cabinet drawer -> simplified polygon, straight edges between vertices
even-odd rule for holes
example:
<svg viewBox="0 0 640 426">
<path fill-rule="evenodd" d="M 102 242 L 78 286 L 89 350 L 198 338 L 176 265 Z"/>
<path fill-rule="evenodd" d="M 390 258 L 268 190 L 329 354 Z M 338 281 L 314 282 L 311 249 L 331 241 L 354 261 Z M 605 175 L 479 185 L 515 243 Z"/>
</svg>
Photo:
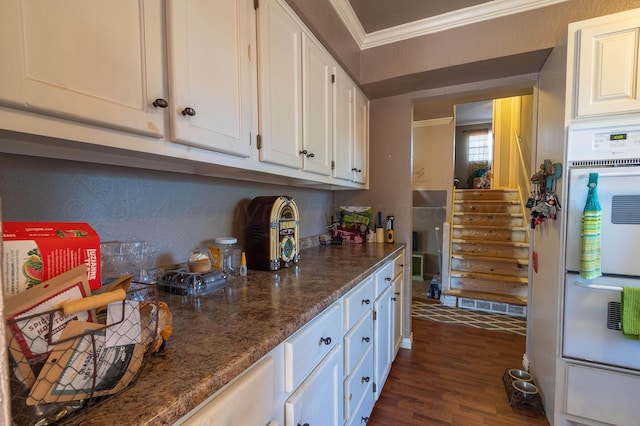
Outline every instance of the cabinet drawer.
<svg viewBox="0 0 640 426">
<path fill-rule="evenodd" d="M 394 275 L 393 271 L 394 265 L 392 261 L 387 263 L 376 272 L 375 273 L 375 280 L 374 278 L 375 289 L 374 294 L 376 299 L 386 288 L 390 285 Z"/>
<path fill-rule="evenodd" d="M 367 315 L 363 316 L 356 326 L 345 335 L 345 343 L 344 347 L 345 353 L 345 375 L 348 375 L 359 361 L 365 351 L 373 345 L 373 320 L 372 311 L 370 308 Z"/>
<path fill-rule="evenodd" d="M 362 403 L 369 406 L 369 414 L 374 401 L 372 387 L 374 381 L 373 370 L 373 348 L 368 348 L 365 355 L 354 371 L 345 381 L 345 387 L 344 391 L 345 399 L 345 418 L 349 419 L 352 415 L 358 411 L 358 407 Z"/>
<path fill-rule="evenodd" d="M 393 264 L 393 276 L 394 278 L 398 276 L 399 274 L 403 272 L 404 268 L 405 259 L 404 258 L 404 251 L 403 251 L 394 259 Z"/>
<path fill-rule="evenodd" d="M 366 311 L 372 308 L 374 300 L 374 281 L 373 276 L 370 276 L 344 297 L 344 309 L 345 313 L 344 324 L 344 330 L 350 330 L 353 326 Z"/>
<path fill-rule="evenodd" d="M 572 415 L 609 424 L 622 425 L 637 425 L 640 417 L 640 407 L 637 402 L 640 385 L 640 377 L 609 371 L 574 365 L 568 365 L 566 371 L 567 384 L 566 389 L 566 412 Z"/>
<path fill-rule="evenodd" d="M 284 343 L 285 363 L 285 392 L 292 392 L 335 345 L 341 343 L 342 337 L 342 312 L 340 303 L 335 303 L 306 325 Z"/>
</svg>

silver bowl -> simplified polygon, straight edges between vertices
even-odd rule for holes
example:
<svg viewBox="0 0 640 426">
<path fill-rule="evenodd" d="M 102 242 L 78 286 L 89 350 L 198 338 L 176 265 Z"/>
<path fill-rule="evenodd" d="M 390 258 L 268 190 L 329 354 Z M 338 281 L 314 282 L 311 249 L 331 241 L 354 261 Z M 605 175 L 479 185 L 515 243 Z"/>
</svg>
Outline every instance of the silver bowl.
<svg viewBox="0 0 640 426">
<path fill-rule="evenodd" d="M 512 385 L 515 390 L 522 393 L 522 394 L 529 395 L 533 395 L 538 393 L 538 388 L 533 383 L 526 381 L 517 380 L 512 382 Z"/>
<path fill-rule="evenodd" d="M 523 381 L 532 381 L 533 377 L 527 372 L 523 370 L 517 369 L 509 369 L 508 372 L 509 376 L 514 380 Z"/>
</svg>

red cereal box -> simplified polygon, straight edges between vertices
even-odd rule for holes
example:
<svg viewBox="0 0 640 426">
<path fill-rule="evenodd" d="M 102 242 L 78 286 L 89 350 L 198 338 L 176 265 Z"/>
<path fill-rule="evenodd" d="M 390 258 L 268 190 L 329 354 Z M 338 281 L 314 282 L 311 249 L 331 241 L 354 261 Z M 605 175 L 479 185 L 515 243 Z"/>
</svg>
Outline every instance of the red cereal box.
<svg viewBox="0 0 640 426">
<path fill-rule="evenodd" d="M 87 223 L 69 222 L 3 222 L 2 226 L 3 236 L 3 284 L 5 297 L 20 293 L 49 279 L 59 275 L 83 263 L 87 264 L 87 276 L 91 289 L 97 289 L 101 286 L 100 271 L 100 240 L 98 235 Z"/>
</svg>

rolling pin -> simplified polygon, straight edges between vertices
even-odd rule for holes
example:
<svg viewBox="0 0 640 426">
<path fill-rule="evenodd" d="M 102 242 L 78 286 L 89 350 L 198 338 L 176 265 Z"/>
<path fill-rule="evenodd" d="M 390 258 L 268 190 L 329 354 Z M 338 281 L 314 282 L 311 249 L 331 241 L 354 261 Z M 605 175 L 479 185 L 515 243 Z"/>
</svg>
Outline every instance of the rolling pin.
<svg viewBox="0 0 640 426">
<path fill-rule="evenodd" d="M 79 312 L 94 309 L 101 306 L 105 306 L 110 303 L 124 300 L 126 296 L 125 290 L 120 289 L 77 300 L 70 300 L 60 303 L 58 307 L 63 310 L 63 315 L 66 316 Z"/>
</svg>

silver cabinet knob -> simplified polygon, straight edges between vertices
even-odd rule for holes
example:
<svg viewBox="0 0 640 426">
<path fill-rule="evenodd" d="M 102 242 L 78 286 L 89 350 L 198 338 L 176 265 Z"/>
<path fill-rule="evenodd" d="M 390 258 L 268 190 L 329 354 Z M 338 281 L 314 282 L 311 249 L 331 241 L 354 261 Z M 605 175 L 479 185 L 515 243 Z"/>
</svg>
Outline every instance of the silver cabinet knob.
<svg viewBox="0 0 640 426">
<path fill-rule="evenodd" d="M 192 117 L 196 115 L 196 110 L 190 107 L 185 107 L 181 112 L 182 115 Z"/>
<path fill-rule="evenodd" d="M 168 107 L 168 103 L 165 99 L 159 98 L 158 98 L 153 101 L 152 105 L 157 108 L 166 108 Z"/>
</svg>

